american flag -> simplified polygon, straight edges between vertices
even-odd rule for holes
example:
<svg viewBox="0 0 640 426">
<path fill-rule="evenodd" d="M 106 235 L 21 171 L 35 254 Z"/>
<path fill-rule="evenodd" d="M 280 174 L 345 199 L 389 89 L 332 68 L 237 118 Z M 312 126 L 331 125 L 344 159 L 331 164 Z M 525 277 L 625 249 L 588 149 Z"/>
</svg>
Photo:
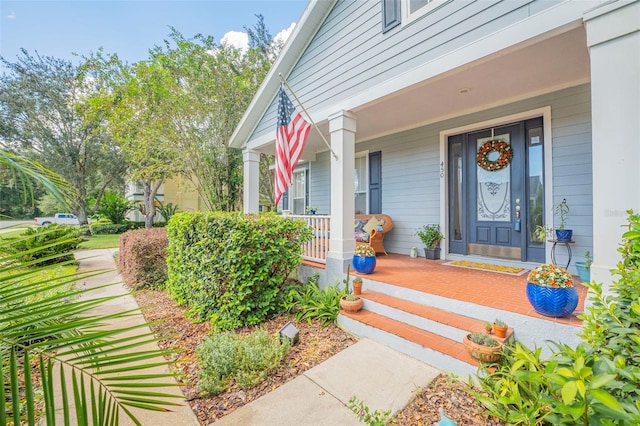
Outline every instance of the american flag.
<svg viewBox="0 0 640 426">
<path fill-rule="evenodd" d="M 275 201 L 277 205 L 283 194 L 291 184 L 292 180 L 293 171 L 297 165 L 303 151 L 310 129 L 311 125 L 304 119 L 300 113 L 296 112 L 294 106 L 281 85 L 279 93 L 278 114 L 276 137 L 276 156 L 275 179 Z"/>
</svg>

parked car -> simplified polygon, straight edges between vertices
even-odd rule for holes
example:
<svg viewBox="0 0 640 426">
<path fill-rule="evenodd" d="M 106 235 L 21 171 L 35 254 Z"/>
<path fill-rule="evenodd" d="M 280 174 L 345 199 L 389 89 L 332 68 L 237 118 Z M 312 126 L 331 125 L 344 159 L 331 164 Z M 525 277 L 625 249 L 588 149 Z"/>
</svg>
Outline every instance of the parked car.
<svg viewBox="0 0 640 426">
<path fill-rule="evenodd" d="M 57 213 L 51 217 L 35 217 L 34 221 L 36 225 L 46 226 L 54 223 L 56 224 L 75 225 L 79 225 L 79 220 L 75 215 L 68 213 Z"/>
</svg>

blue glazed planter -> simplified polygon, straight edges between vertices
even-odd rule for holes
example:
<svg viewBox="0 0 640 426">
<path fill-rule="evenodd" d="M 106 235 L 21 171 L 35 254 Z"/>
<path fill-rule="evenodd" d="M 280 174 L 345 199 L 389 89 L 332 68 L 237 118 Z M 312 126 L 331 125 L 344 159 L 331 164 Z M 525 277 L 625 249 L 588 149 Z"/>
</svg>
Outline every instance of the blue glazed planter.
<svg viewBox="0 0 640 426">
<path fill-rule="evenodd" d="M 559 230 L 561 229 L 557 229 L 555 230 L 556 236 L 556 240 L 560 242 L 568 242 L 572 240 L 572 232 L 574 232 L 570 229 L 565 229 Z"/>
<path fill-rule="evenodd" d="M 374 256 L 369 257 L 359 256 L 354 255 L 352 260 L 352 264 L 354 268 L 358 273 L 365 274 L 369 274 L 373 272 L 375 268 L 376 264 L 376 257 Z"/>
<path fill-rule="evenodd" d="M 561 317 L 568 316 L 574 311 L 577 306 L 579 298 L 575 287 L 565 288 L 558 288 L 539 286 L 531 283 L 527 283 L 526 293 L 529 301 L 533 307 L 539 314 L 552 317 Z"/>
</svg>

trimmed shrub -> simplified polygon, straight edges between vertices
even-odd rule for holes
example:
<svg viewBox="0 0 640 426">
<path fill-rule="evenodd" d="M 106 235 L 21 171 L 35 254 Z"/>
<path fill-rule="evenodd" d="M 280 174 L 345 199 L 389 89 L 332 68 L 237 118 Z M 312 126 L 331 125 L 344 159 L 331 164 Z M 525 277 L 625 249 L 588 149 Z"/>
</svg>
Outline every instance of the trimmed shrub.
<svg viewBox="0 0 640 426">
<path fill-rule="evenodd" d="M 200 369 L 198 386 L 203 391 L 213 394 L 217 394 L 227 389 L 234 378 L 239 388 L 247 389 L 258 384 L 266 379 L 269 372 L 276 368 L 287 353 L 290 347 L 288 342 L 281 343 L 277 335 L 271 336 L 264 330 L 259 330 L 245 336 L 229 333 L 218 333 L 204 339 L 196 349 L 196 355 Z"/>
<path fill-rule="evenodd" d="M 76 249 L 82 240 L 81 236 L 82 232 L 81 227 L 65 225 L 52 224 L 45 227 L 29 228 L 9 245 L 5 247 L 5 251 L 10 254 L 15 254 L 20 253 L 20 261 L 25 263 L 37 260 L 36 266 L 41 266 L 65 262 L 73 259 L 72 250 Z"/>
<path fill-rule="evenodd" d="M 167 271 L 166 258 L 168 242 L 165 229 L 161 228 L 130 230 L 120 236 L 119 243 L 119 268 L 128 287 L 135 289 L 154 287 L 162 287 L 167 279 Z"/>
<path fill-rule="evenodd" d="M 179 213 L 173 216 L 167 227 L 169 245 L 167 261 L 168 267 L 167 289 L 176 301 L 189 307 L 188 314 L 196 320 L 211 320 L 215 328 L 222 329 L 231 329 L 243 326 L 262 323 L 271 314 L 281 309 L 278 302 L 287 277 L 301 262 L 302 243 L 311 238 L 311 231 L 303 221 L 272 215 L 245 215 L 237 213 L 210 213 Z"/>
<path fill-rule="evenodd" d="M 144 222 L 136 222 L 129 221 L 119 224 L 111 224 L 113 223 L 103 224 L 91 225 L 91 234 L 95 235 L 116 234 L 121 234 L 129 230 L 136 229 L 140 229 L 145 227 Z"/>
</svg>

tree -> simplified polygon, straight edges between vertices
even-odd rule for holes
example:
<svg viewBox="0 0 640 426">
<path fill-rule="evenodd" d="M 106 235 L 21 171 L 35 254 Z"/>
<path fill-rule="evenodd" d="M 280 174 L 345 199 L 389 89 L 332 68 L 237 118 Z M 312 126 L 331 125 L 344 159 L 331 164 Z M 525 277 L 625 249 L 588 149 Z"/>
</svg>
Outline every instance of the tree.
<svg viewBox="0 0 640 426">
<path fill-rule="evenodd" d="M 121 182 L 125 164 L 121 159 L 121 154 L 117 146 L 105 130 L 103 119 L 96 115 L 89 115 L 86 102 L 91 93 L 97 90 L 96 82 L 71 62 L 51 57 L 30 54 L 22 49 L 22 55 L 13 63 L 0 57 L 1 61 L 9 71 L 0 77 L 0 138 L 5 147 L 25 154 L 66 178 L 76 191 L 66 201 L 70 210 L 78 217 L 81 224 L 86 224 L 88 216 L 97 210 L 102 193 L 110 186 Z M 91 209 L 86 205 L 87 197 L 90 192 L 96 193 L 96 203 Z"/>
<path fill-rule="evenodd" d="M 108 128 L 125 156 L 130 171 L 129 178 L 142 183 L 144 196 L 143 206 L 146 228 L 151 228 L 156 214 L 155 200 L 158 190 L 165 180 L 182 171 L 181 157 L 176 155 L 175 142 L 174 113 L 169 90 L 172 84 L 171 75 L 160 59 L 152 54 L 148 60 L 129 65 L 121 62 L 116 55 L 105 55 L 100 51 L 89 58 L 86 64 L 87 68 L 95 72 L 102 88 L 100 92 L 92 96 L 90 102 L 92 114 L 106 118 Z"/>
</svg>

